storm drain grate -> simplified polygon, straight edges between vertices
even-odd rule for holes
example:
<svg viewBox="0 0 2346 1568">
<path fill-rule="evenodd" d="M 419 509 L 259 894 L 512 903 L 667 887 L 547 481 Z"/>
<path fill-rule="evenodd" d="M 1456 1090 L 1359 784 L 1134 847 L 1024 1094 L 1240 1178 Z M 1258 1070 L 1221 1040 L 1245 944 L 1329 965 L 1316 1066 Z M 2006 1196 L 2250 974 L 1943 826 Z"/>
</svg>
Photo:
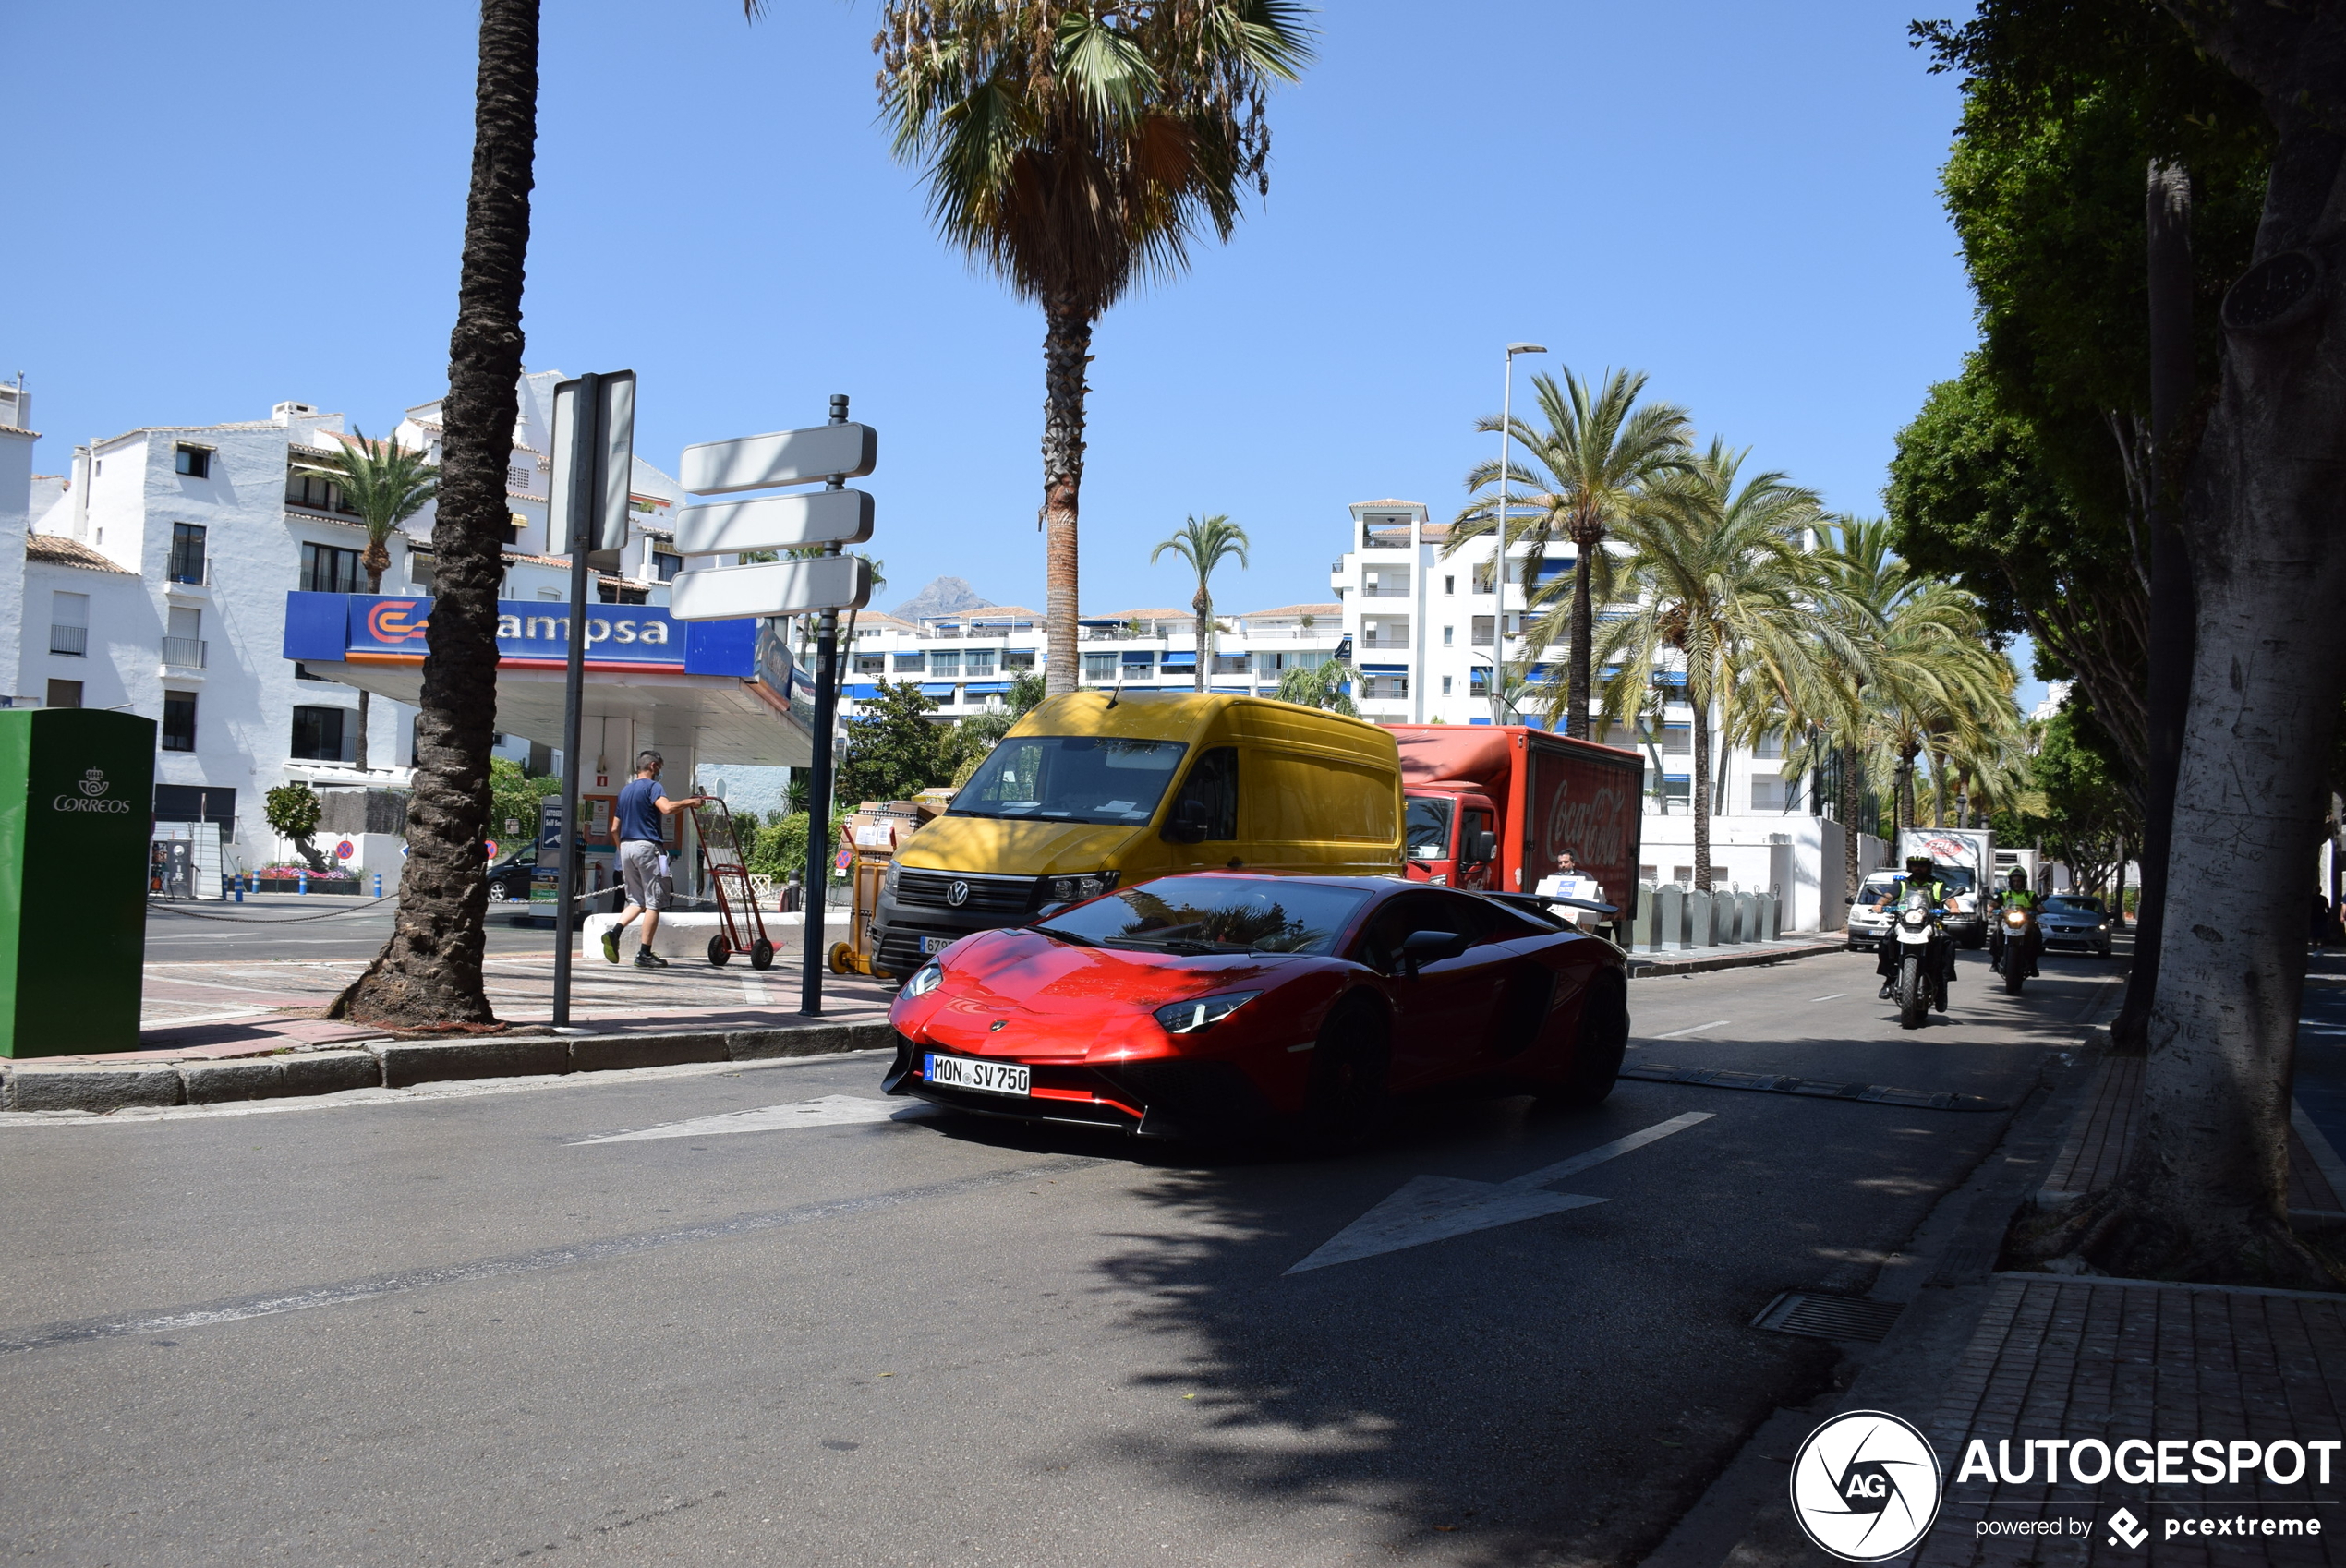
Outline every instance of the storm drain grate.
<svg viewBox="0 0 2346 1568">
<path fill-rule="evenodd" d="M 1878 1343 L 1885 1337 L 1903 1309 L 1903 1304 L 1858 1298 L 1785 1292 L 1775 1298 L 1751 1323 L 1754 1328 L 1828 1340 Z"/>
</svg>

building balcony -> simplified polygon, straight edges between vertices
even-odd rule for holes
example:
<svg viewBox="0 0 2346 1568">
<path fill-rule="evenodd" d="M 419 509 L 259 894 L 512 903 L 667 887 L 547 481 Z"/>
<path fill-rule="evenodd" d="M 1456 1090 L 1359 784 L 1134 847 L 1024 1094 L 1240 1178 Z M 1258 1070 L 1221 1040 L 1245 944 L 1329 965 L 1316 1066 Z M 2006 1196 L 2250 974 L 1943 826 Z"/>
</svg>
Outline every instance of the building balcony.
<svg viewBox="0 0 2346 1568">
<path fill-rule="evenodd" d="M 1413 525 L 1367 528 L 1363 530 L 1362 546 L 1363 549 L 1385 549 L 1401 550 L 1412 548 L 1415 542 Z"/>
<path fill-rule="evenodd" d="M 84 626 L 73 626 L 53 623 L 50 628 L 49 653 L 76 657 L 87 657 L 88 628 Z"/>
<path fill-rule="evenodd" d="M 166 570 L 166 579 L 169 585 L 203 587 L 211 585 L 210 561 L 206 556 L 175 550 L 169 559 Z"/>
<path fill-rule="evenodd" d="M 1379 598 L 1408 599 L 1412 597 L 1412 589 L 1407 585 L 1391 586 L 1372 583 L 1362 586 L 1360 597 L 1364 598 Z"/>
<path fill-rule="evenodd" d="M 160 640 L 163 664 L 184 669 L 200 669 L 207 668 L 207 643 L 204 639 L 166 636 Z"/>
</svg>

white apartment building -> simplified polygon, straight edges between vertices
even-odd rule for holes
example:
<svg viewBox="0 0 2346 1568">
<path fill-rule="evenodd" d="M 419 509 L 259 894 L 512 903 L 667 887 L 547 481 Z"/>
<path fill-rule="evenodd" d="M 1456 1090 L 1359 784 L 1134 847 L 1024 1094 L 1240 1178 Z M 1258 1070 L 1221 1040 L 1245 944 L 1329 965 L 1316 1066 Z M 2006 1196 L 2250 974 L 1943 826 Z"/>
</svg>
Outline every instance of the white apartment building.
<svg viewBox="0 0 2346 1568">
<path fill-rule="evenodd" d="M 343 417 L 295 401 L 277 404 L 268 419 L 196 427 L 147 427 L 74 448 L 67 474 L 34 476 L 29 398 L 21 388 L 0 388 L 0 674 L 7 704 L 115 707 L 154 718 L 160 727 L 155 809 L 159 822 L 217 823 L 227 864 L 255 867 L 285 852 L 264 824 L 261 797 L 280 783 L 405 789 L 411 778 L 413 708 L 381 698 L 369 704 L 365 768 L 358 767 L 358 692 L 312 675 L 282 656 L 288 591 L 365 592 L 365 532 L 342 500 L 326 460 L 355 439 Z M 544 552 L 550 392 L 560 371 L 524 376 L 508 486 L 513 525 L 503 597 L 566 600 L 568 562 Z M 623 574 L 599 578 L 600 601 L 663 604 L 676 563 L 665 522 L 681 497 L 673 479 L 638 460 L 631 486 L 642 527 L 623 554 Z M 432 506 L 428 506 L 392 540 L 382 592 L 430 593 Z M 439 455 L 438 403 L 409 409 L 396 434 Z M 512 739 L 502 753 L 550 766 L 547 748 Z"/>
</svg>

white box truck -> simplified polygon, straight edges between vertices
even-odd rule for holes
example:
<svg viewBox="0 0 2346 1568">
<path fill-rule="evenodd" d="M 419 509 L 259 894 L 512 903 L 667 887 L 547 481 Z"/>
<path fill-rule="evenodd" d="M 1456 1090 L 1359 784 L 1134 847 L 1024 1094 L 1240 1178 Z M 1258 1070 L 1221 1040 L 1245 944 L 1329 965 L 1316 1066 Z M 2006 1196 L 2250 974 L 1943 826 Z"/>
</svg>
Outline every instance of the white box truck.
<svg viewBox="0 0 2346 1568">
<path fill-rule="evenodd" d="M 1986 945 L 1988 913 L 1993 900 L 1989 888 L 1995 862 L 1991 831 L 1967 828 L 1906 828 L 1899 833 L 1899 867 L 1911 858 L 1927 857 L 1934 862 L 1953 903 L 1943 923 L 1953 938 L 1964 947 L 1977 948 Z"/>
</svg>

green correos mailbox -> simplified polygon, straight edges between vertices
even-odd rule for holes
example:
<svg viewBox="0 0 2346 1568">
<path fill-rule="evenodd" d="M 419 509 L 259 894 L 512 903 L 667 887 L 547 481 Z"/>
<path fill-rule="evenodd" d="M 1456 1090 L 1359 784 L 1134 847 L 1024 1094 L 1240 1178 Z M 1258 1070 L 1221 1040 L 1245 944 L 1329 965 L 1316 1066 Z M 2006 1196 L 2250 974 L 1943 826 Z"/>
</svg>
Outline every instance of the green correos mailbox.
<svg viewBox="0 0 2346 1568">
<path fill-rule="evenodd" d="M 0 709 L 0 1055 L 16 1057 L 138 1049 L 156 725 L 151 719 L 101 709 Z"/>
</svg>

